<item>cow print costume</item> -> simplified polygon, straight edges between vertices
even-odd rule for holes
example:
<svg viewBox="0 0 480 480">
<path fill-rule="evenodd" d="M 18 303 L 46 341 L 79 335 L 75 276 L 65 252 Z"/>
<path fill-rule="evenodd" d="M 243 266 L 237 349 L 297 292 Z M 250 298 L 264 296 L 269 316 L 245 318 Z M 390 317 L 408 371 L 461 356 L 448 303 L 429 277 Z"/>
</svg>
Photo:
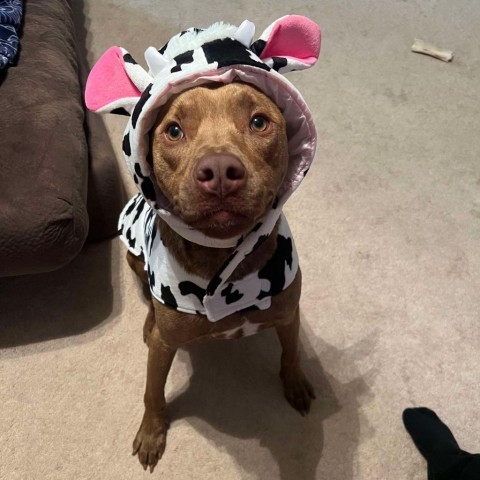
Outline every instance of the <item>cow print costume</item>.
<svg viewBox="0 0 480 480">
<path fill-rule="evenodd" d="M 247 20 L 239 27 L 218 22 L 206 29 L 191 28 L 178 34 L 159 50 L 150 46 L 145 53 L 149 72 L 137 63 L 126 50 L 113 46 L 102 56 L 92 70 L 87 82 L 86 102 L 89 109 L 102 113 L 116 113 L 130 116 L 122 142 L 122 147 L 129 170 L 140 193 L 130 200 L 120 217 L 119 228 L 122 239 L 131 252 L 144 260 L 152 294 L 162 303 L 183 312 L 204 314 L 213 322 L 239 311 L 250 309 L 267 309 L 271 304 L 271 298 L 288 287 L 297 273 L 298 259 L 288 224 L 282 213 L 282 207 L 307 173 L 314 156 L 316 144 L 316 132 L 311 114 L 300 93 L 282 74 L 290 71 L 309 68 L 317 62 L 320 48 L 320 29 L 314 22 L 302 16 L 290 15 L 281 18 L 268 27 L 258 40 L 253 42 L 255 26 Z M 187 225 L 171 211 L 169 203 L 155 181 L 149 149 L 149 138 L 159 109 L 172 95 L 209 82 L 230 83 L 234 81 L 252 84 L 271 98 L 278 106 L 286 120 L 289 152 L 289 166 L 277 200 L 252 231 L 242 236 L 222 240 L 209 237 Z M 215 248 L 235 247 L 234 252 L 212 279 L 206 280 L 185 272 L 163 245 L 156 222 L 157 215 L 184 238 L 198 244 Z M 270 235 L 278 222 L 277 249 L 271 260 L 260 270 L 236 282 L 229 281 L 229 277 L 242 261 Z"/>
</svg>

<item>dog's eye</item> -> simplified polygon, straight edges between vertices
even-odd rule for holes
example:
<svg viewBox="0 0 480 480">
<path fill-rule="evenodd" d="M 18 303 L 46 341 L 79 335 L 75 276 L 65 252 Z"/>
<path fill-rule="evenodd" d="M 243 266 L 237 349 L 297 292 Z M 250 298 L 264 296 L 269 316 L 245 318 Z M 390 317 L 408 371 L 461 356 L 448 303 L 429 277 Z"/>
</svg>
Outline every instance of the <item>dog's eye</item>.
<svg viewBox="0 0 480 480">
<path fill-rule="evenodd" d="M 253 131 L 258 132 L 262 132 L 266 130 L 268 126 L 268 120 L 264 117 L 260 115 L 258 115 L 253 117 L 250 123 L 250 127 Z"/>
<path fill-rule="evenodd" d="M 180 126 L 176 123 L 172 123 L 167 127 L 166 132 L 167 135 L 169 139 L 173 141 L 177 141 L 183 138 L 184 135 L 182 130 Z"/>
</svg>

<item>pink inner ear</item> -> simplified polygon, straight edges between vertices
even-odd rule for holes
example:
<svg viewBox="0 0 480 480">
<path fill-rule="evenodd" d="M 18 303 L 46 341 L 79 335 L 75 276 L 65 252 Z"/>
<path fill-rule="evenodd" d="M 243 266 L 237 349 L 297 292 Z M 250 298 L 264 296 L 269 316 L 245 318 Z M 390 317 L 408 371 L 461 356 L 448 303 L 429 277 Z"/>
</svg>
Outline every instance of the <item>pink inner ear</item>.
<svg viewBox="0 0 480 480">
<path fill-rule="evenodd" d="M 85 95 L 85 100 L 87 108 L 94 111 L 98 110 L 107 105 L 125 98 L 140 97 L 141 93 L 128 76 L 124 67 L 123 53 L 120 47 L 110 47 L 97 62 L 92 69 L 87 80 Z"/>
<path fill-rule="evenodd" d="M 316 62 L 320 53 L 321 35 L 320 29 L 318 25 L 306 17 L 295 15 L 289 15 L 277 21 L 271 31 L 265 47 L 259 58 L 284 57 L 290 57 L 302 60 L 306 63 L 312 64 Z"/>
</svg>

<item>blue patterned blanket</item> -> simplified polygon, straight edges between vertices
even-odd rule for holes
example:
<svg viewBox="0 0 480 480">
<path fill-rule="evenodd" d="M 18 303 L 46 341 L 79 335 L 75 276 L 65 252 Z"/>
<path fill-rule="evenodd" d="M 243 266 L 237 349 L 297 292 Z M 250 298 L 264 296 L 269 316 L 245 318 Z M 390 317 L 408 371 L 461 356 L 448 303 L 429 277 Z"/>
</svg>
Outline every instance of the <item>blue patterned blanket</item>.
<svg viewBox="0 0 480 480">
<path fill-rule="evenodd" d="M 23 11 L 23 0 L 0 0 L 0 70 L 14 63 L 18 52 L 19 42 L 19 31 L 21 26 Z"/>
</svg>

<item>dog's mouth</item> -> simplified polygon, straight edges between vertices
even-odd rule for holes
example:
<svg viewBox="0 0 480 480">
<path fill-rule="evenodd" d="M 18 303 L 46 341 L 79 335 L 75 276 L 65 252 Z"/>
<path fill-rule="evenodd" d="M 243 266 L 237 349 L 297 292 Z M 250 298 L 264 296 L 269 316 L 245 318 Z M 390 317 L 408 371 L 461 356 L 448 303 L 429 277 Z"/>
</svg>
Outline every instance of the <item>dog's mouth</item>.
<svg viewBox="0 0 480 480">
<path fill-rule="evenodd" d="M 248 229 L 253 222 L 252 218 L 243 214 L 234 211 L 222 209 L 211 211 L 202 213 L 204 214 L 197 220 L 189 223 L 191 226 L 208 236 L 216 238 L 223 239 L 234 237 L 243 233 Z"/>
<path fill-rule="evenodd" d="M 227 239 L 240 236 L 250 231 L 271 206 L 274 198 L 274 192 L 267 190 L 262 190 L 261 195 L 253 196 L 248 200 L 243 197 L 234 196 L 222 200 L 194 198 L 185 196 L 174 198 L 172 203 L 173 213 L 177 216 L 191 228 L 199 231 L 209 237 L 220 239 Z"/>
</svg>

